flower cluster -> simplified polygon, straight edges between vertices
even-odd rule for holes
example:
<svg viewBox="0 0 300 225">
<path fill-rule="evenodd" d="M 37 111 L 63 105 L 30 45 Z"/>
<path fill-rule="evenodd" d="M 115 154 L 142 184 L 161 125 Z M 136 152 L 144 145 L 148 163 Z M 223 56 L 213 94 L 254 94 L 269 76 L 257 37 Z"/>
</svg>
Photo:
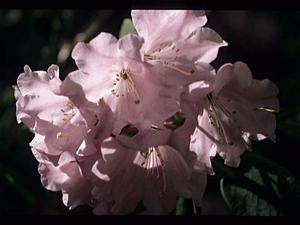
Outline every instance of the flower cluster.
<svg viewBox="0 0 300 225">
<path fill-rule="evenodd" d="M 26 124 L 34 133 L 34 137 L 30 144 L 33 154 L 39 162 L 39 171 L 42 183 L 47 190 L 62 191 L 64 204 L 72 209 L 79 205 L 88 204 L 92 207 L 95 214 L 127 214 L 132 212 L 141 200 L 148 214 L 167 214 L 175 208 L 177 197 L 192 198 L 195 205 L 200 206 L 206 183 L 207 175 L 214 175 L 211 160 L 217 153 L 224 158 L 224 163 L 229 166 L 237 167 L 240 162 L 240 155 L 246 150 L 251 150 L 251 139 L 260 140 L 268 138 L 275 142 L 276 119 L 272 112 L 279 112 L 279 103 L 277 98 L 278 88 L 268 80 L 255 80 L 246 64 L 242 62 L 226 63 L 216 71 L 210 63 L 216 58 L 220 47 L 228 45 L 213 29 L 203 27 L 207 21 L 204 11 L 132 10 L 132 21 L 138 35 L 129 34 L 119 39 L 108 33 L 102 32 L 88 43 L 79 42 L 71 52 L 78 68 L 61 81 L 58 66 L 53 64 L 45 71 L 33 71 L 26 65 L 15 86 L 16 110 L 17 121 Z"/>
</svg>

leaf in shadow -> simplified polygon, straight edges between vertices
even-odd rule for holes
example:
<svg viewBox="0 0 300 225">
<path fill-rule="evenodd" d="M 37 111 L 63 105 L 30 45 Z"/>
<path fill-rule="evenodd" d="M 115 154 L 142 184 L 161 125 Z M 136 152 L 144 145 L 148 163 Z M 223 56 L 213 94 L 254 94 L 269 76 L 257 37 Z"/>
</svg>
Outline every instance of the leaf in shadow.
<svg viewBox="0 0 300 225">
<path fill-rule="evenodd" d="M 300 215 L 300 182 L 289 172 L 280 166 L 266 159 L 256 155 L 248 153 L 243 155 L 242 163 L 239 168 L 233 170 L 234 173 L 221 179 L 221 192 L 228 206 L 238 215 L 268 216 L 273 215 Z"/>
</svg>

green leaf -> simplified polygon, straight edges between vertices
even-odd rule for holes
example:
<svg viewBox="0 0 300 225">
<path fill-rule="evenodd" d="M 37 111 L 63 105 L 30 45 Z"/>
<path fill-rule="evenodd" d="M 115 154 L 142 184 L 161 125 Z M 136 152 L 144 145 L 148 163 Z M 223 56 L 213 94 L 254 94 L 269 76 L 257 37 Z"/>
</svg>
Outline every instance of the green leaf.
<svg viewBox="0 0 300 225">
<path fill-rule="evenodd" d="M 131 19 L 129 18 L 125 18 L 122 23 L 119 34 L 119 38 L 120 38 L 128 34 L 136 34 L 137 36 L 137 33 L 134 27 Z"/>
<path fill-rule="evenodd" d="M 178 197 L 177 204 L 175 209 L 175 213 L 173 214 L 178 215 L 184 215 L 186 213 L 185 200 L 184 198 L 180 197 Z"/>
<path fill-rule="evenodd" d="M 192 199 L 185 199 L 181 197 L 178 197 L 177 202 L 177 203 L 176 207 L 174 211 L 174 215 L 195 215 L 193 214 L 201 215 L 201 207 L 196 207 Z"/>
<path fill-rule="evenodd" d="M 277 215 L 300 215 L 300 182 L 289 172 L 277 164 L 257 155 L 249 153 L 242 156 L 242 162 L 239 168 L 234 169 L 232 174 L 221 179 L 221 192 L 224 199 L 230 208 L 238 215 L 264 216 Z"/>
</svg>

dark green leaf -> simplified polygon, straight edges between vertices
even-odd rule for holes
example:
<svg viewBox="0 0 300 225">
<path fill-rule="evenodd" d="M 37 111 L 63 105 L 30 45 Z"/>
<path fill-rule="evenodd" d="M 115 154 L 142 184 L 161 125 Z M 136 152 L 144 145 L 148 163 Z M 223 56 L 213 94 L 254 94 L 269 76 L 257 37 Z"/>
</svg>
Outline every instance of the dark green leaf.
<svg viewBox="0 0 300 225">
<path fill-rule="evenodd" d="M 266 159 L 251 153 L 247 154 L 245 153 L 242 158 L 242 162 L 239 168 L 233 170 L 234 173 L 221 179 L 221 190 L 223 197 L 230 208 L 238 215 L 264 216 L 277 215 L 300 215 L 300 182 L 289 172 L 280 166 Z"/>
<path fill-rule="evenodd" d="M 175 210 L 175 215 L 184 215 L 186 213 L 185 200 L 184 198 L 180 197 L 178 197 L 177 204 Z"/>
<path fill-rule="evenodd" d="M 176 207 L 174 211 L 174 215 L 195 215 L 193 214 L 201 215 L 201 207 L 196 207 L 192 199 L 185 199 L 181 197 L 178 197 L 177 202 L 177 203 Z"/>
</svg>

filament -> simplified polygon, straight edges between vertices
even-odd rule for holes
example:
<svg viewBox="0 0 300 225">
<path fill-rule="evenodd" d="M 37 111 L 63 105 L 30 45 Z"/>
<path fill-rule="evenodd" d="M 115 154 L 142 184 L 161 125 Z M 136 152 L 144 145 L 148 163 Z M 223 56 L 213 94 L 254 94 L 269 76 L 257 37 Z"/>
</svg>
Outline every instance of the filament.
<svg viewBox="0 0 300 225">
<path fill-rule="evenodd" d="M 194 214 L 197 214 L 197 212 L 195 204 L 193 199 L 192 197 L 192 201 Z"/>
<path fill-rule="evenodd" d="M 226 131 L 221 121 L 221 120 L 218 115 L 215 109 L 214 105 L 212 101 L 212 99 L 208 94 L 208 98 L 212 109 L 214 113 L 218 123 L 221 127 L 221 128 L 223 131 L 225 139 L 228 145 L 233 145 L 233 143 L 229 138 L 227 135 Z M 220 109 L 222 110 L 223 112 L 224 110 L 223 111 L 224 108 L 224 107 Z M 227 115 L 228 117 L 228 114 L 224 112 L 226 116 Z M 231 118 L 230 114 L 229 117 L 230 118 Z"/>
<path fill-rule="evenodd" d="M 159 191 L 161 192 L 159 193 L 161 197 L 166 191 L 166 179 L 164 167 L 164 162 L 160 153 L 159 149 L 157 148 L 155 148 L 155 149 L 157 153 L 158 158 L 159 158 L 162 170 L 163 180 L 163 191 Z"/>
<path fill-rule="evenodd" d="M 141 163 L 142 166 L 146 166 L 144 168 L 144 170 L 147 170 L 147 173 L 145 177 L 151 176 L 154 174 L 155 168 L 157 172 L 156 179 L 159 179 L 160 175 L 159 168 L 159 164 L 160 163 L 161 171 L 162 169 L 163 188 L 159 193 L 160 196 L 164 195 L 164 194 L 166 191 L 166 178 L 164 166 L 164 161 L 162 157 L 158 148 L 159 147 L 150 147 L 147 153 L 140 153 L 145 159 L 145 161 Z M 158 163 L 158 159 L 159 161 L 159 163 Z M 154 152 L 155 150 L 155 154 Z"/>
<path fill-rule="evenodd" d="M 165 63 L 165 65 L 181 73 L 185 75 L 192 75 L 194 72 L 194 70 L 190 70 L 189 72 L 184 71 L 178 68 L 173 65 L 171 65 L 167 63 Z"/>
<path fill-rule="evenodd" d="M 137 99 L 136 101 L 135 99 L 135 104 L 139 104 L 140 102 L 140 98 L 138 93 L 135 87 L 135 86 L 130 80 L 126 79 L 126 80 L 130 85 L 132 88 Z"/>
<path fill-rule="evenodd" d="M 178 53 L 181 50 L 177 47 L 171 42 L 171 43 L 166 46 L 162 48 L 163 44 L 164 43 L 161 43 L 157 51 L 157 49 L 152 50 L 154 51 L 150 51 L 151 53 L 148 52 L 148 54 L 144 54 L 144 58 L 146 59 L 153 60 L 158 60 L 162 62 L 167 66 L 185 75 L 191 75 L 195 72 L 194 70 L 190 70 L 189 72 L 184 71 L 174 66 L 174 64 L 171 65 L 167 62 L 174 61 L 177 59 Z"/>
<path fill-rule="evenodd" d="M 262 110 L 272 113 L 276 112 L 274 111 L 276 110 L 266 107 L 260 107 L 258 108 L 253 109 L 256 110 Z"/>
<path fill-rule="evenodd" d="M 56 137 L 57 137 L 57 139 L 65 137 L 69 137 L 70 136 L 74 133 L 75 133 L 79 126 L 76 126 L 70 133 L 66 134 L 62 134 L 62 132 L 59 132 Z"/>
</svg>

